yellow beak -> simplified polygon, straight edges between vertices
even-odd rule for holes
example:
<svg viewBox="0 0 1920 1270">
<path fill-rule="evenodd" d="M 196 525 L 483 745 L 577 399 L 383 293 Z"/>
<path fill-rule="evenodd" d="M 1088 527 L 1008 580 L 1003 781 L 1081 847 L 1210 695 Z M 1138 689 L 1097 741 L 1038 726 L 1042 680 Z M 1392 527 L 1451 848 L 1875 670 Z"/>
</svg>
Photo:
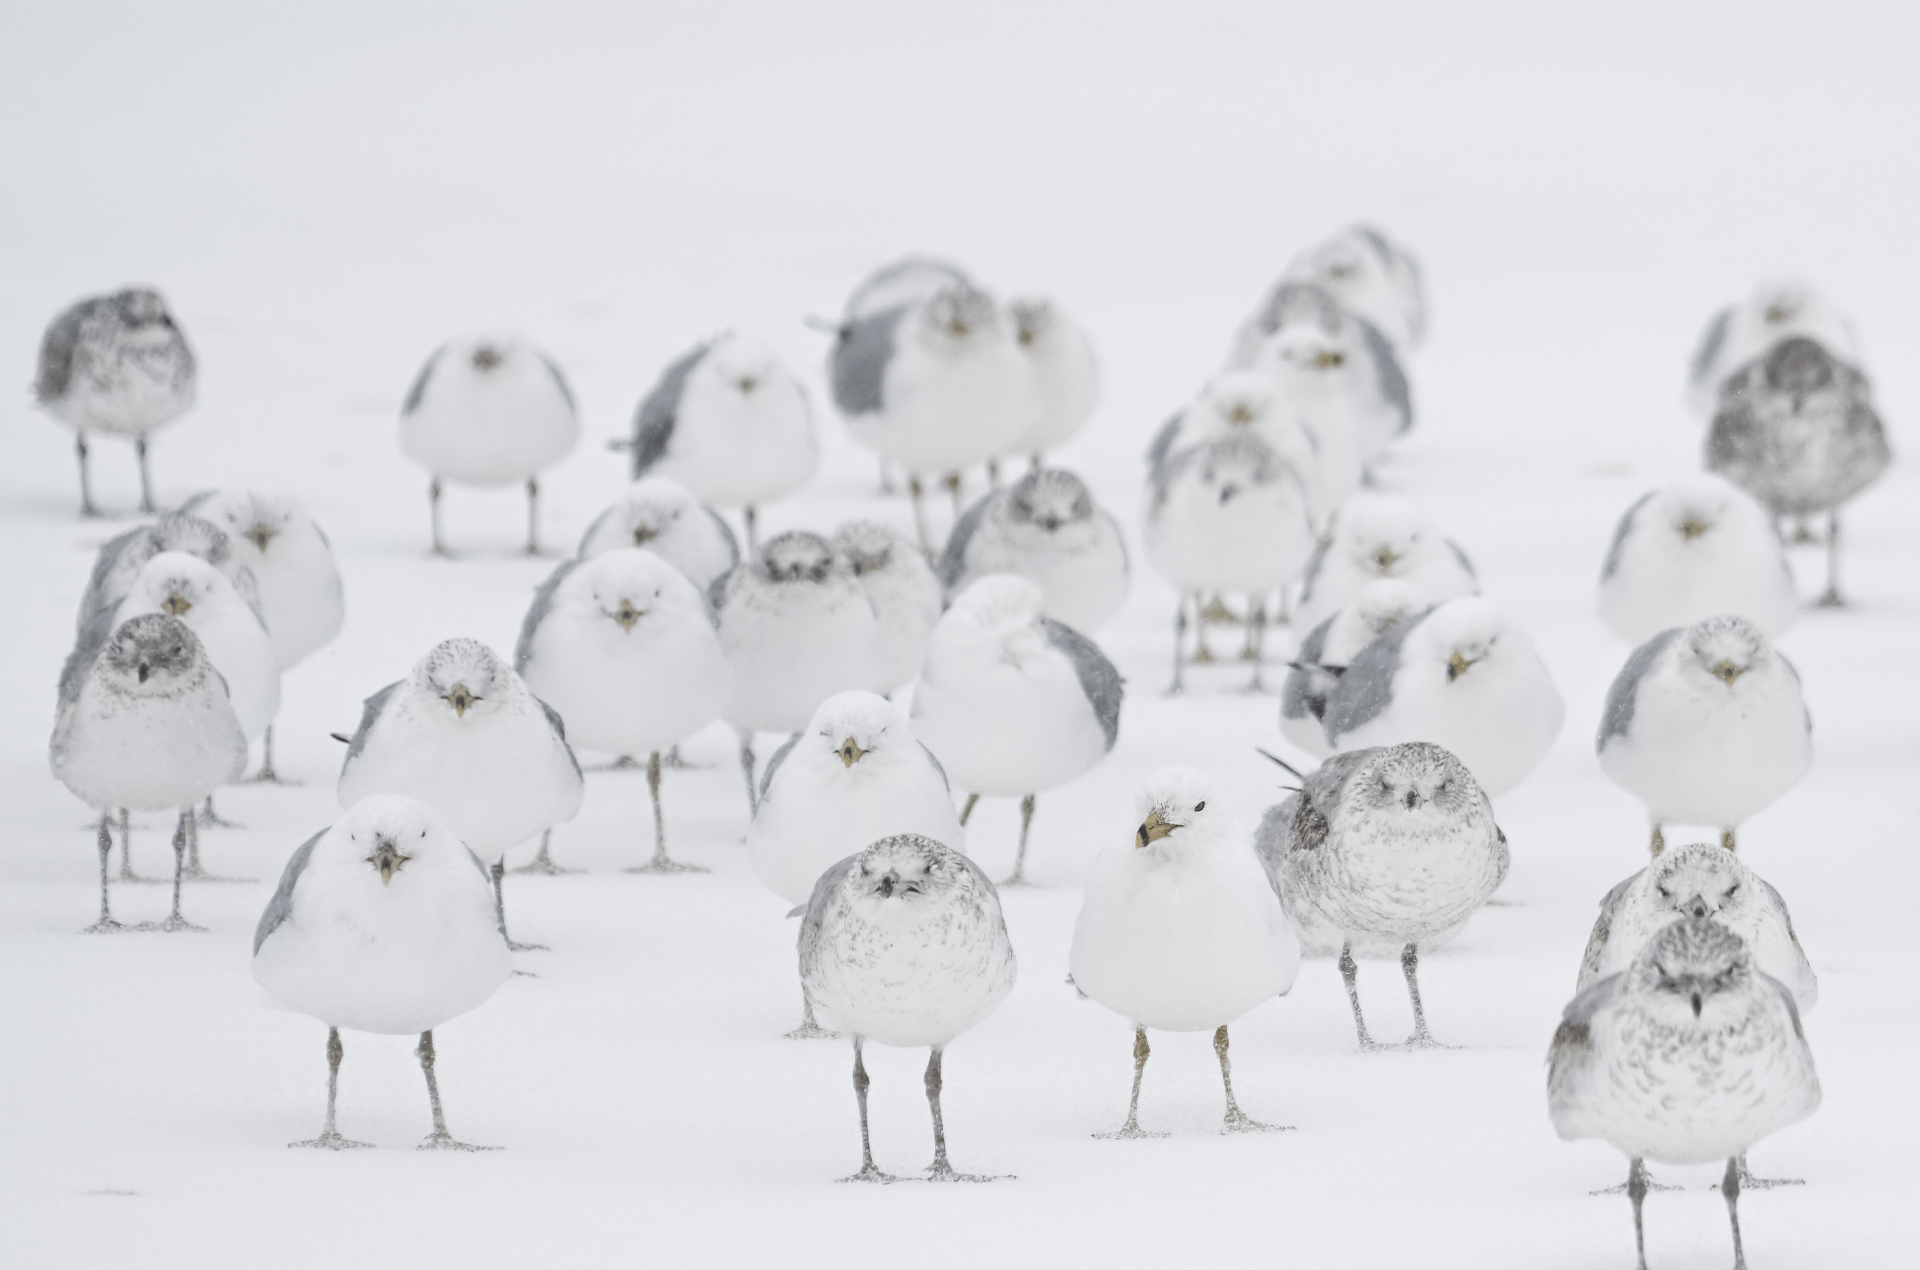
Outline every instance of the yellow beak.
<svg viewBox="0 0 1920 1270">
<path fill-rule="evenodd" d="M 1374 553 L 1373 560 L 1379 572 L 1385 574 L 1394 566 L 1401 557 L 1390 549 L 1382 548 Z"/>
<path fill-rule="evenodd" d="M 1477 659 L 1468 659 L 1456 650 L 1449 657 L 1447 668 L 1447 676 L 1448 682 L 1452 682 L 1465 673 L 1471 666 L 1476 663 Z"/>
<path fill-rule="evenodd" d="M 177 591 L 170 594 L 162 606 L 162 610 L 169 615 L 178 616 L 183 614 L 192 608 L 192 603 Z"/>
<path fill-rule="evenodd" d="M 1707 524 L 1692 518 L 1686 518 L 1678 528 L 1684 541 L 1691 541 L 1707 532 L 1709 528 Z"/>
<path fill-rule="evenodd" d="M 1730 687 L 1745 671 L 1744 668 L 1736 666 L 1729 661 L 1724 660 L 1712 668 L 1712 673 Z"/>
<path fill-rule="evenodd" d="M 1313 364 L 1316 369 L 1327 369 L 1340 366 L 1344 363 L 1344 354 L 1337 351 L 1323 350 L 1315 355 Z"/>
<path fill-rule="evenodd" d="M 636 526 L 633 531 L 633 541 L 635 546 L 643 546 L 657 536 L 657 531 L 649 525 L 643 524 Z"/>
<path fill-rule="evenodd" d="M 1246 424 L 1252 422 L 1254 417 L 1253 411 L 1243 404 L 1233 406 L 1228 416 L 1229 422 L 1235 424 Z"/>
<path fill-rule="evenodd" d="M 845 767 L 849 768 L 869 751 L 861 748 L 853 737 L 847 737 L 837 751 Z"/>
<path fill-rule="evenodd" d="M 458 716 L 463 717 L 466 710 L 481 698 L 469 692 L 464 684 L 457 684 L 449 693 L 443 694 L 442 698 L 454 707 Z"/>
<path fill-rule="evenodd" d="M 1159 813 L 1155 811 L 1150 813 L 1137 830 L 1138 847 L 1144 848 L 1152 842 L 1168 836 L 1179 826 L 1164 822 Z"/>
<path fill-rule="evenodd" d="M 391 878 L 411 857 L 400 853 L 391 842 L 385 839 L 380 839 L 374 853 L 366 858 L 366 862 L 374 866 L 381 876 L 383 885 L 389 885 Z"/>
<path fill-rule="evenodd" d="M 624 630 L 629 632 L 645 611 L 634 607 L 630 600 L 623 599 L 619 609 L 610 615 Z"/>
<path fill-rule="evenodd" d="M 257 524 L 243 534 L 246 538 L 253 542 L 257 549 L 264 554 L 271 539 L 276 536 L 277 531 L 262 524 Z"/>
</svg>

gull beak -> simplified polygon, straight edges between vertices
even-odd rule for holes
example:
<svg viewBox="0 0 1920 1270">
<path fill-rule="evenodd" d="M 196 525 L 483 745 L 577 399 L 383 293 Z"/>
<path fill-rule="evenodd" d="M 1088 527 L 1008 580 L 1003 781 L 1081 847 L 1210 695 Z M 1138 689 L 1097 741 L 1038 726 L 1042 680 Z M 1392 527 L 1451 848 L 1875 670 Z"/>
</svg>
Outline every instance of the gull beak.
<svg viewBox="0 0 1920 1270">
<path fill-rule="evenodd" d="M 442 695 L 442 699 L 451 704 L 456 711 L 457 716 L 463 717 L 466 710 L 481 698 L 471 693 L 464 684 L 456 684 L 451 691 Z"/>
<path fill-rule="evenodd" d="M 737 387 L 743 395 L 751 394 L 757 388 L 758 380 L 752 376 L 744 376 L 737 380 Z"/>
<path fill-rule="evenodd" d="M 383 885 L 390 885 L 391 877 L 407 862 L 414 857 L 401 854 L 390 839 L 380 838 L 377 842 L 376 850 L 364 859 L 380 873 Z"/>
<path fill-rule="evenodd" d="M 1137 830 L 1138 847 L 1145 848 L 1153 842 L 1168 836 L 1180 826 L 1168 823 L 1161 818 L 1160 814 L 1157 810 L 1150 813 Z"/>
<path fill-rule="evenodd" d="M 970 326 L 963 320 L 956 318 L 949 323 L 948 328 L 949 334 L 957 338 L 964 337 L 970 333 Z"/>
<path fill-rule="evenodd" d="M 1688 914 L 1697 919 L 1709 916 L 1709 910 L 1702 895 L 1696 894 L 1688 900 L 1683 907 Z"/>
<path fill-rule="evenodd" d="M 1690 1000 L 1694 1016 L 1698 1019 L 1701 1014 L 1703 1002 L 1702 995 L 1698 990 L 1691 994 Z"/>
<path fill-rule="evenodd" d="M 1344 353 L 1332 350 L 1322 350 L 1316 353 L 1313 363 L 1314 368 L 1322 370 L 1338 367 L 1344 364 Z"/>
<path fill-rule="evenodd" d="M 633 531 L 633 541 L 635 546 L 643 546 L 659 535 L 651 525 L 641 524 L 635 527 Z"/>
<path fill-rule="evenodd" d="M 1238 493 L 1238 487 L 1233 485 L 1229 484 L 1221 487 L 1219 495 L 1219 503 L 1224 506 Z"/>
<path fill-rule="evenodd" d="M 484 372 L 492 370 L 502 362 L 503 358 L 499 352 L 491 347 L 483 345 L 475 350 L 471 357 L 472 366 Z"/>
<path fill-rule="evenodd" d="M 1711 526 L 1693 517 L 1688 517 L 1677 527 L 1684 541 L 1691 541 L 1705 534 Z"/>
<path fill-rule="evenodd" d="M 1227 416 L 1230 423 L 1241 425 L 1251 423 L 1254 419 L 1254 412 L 1244 404 L 1236 404 L 1231 410 Z"/>
<path fill-rule="evenodd" d="M 630 632 L 633 627 L 645 611 L 635 607 L 630 600 L 623 599 L 619 608 L 609 615 L 622 627 L 623 631 Z"/>
<path fill-rule="evenodd" d="M 1062 522 L 1057 517 L 1048 517 L 1043 519 L 1039 522 L 1043 528 L 1050 534 L 1056 532 Z"/>
<path fill-rule="evenodd" d="M 1410 811 L 1415 809 L 1427 800 L 1415 789 L 1408 789 L 1404 800 L 1406 809 Z"/>
<path fill-rule="evenodd" d="M 876 885 L 875 889 L 882 898 L 891 898 L 900 881 L 898 873 L 891 870 L 881 877 Z"/>
<path fill-rule="evenodd" d="M 144 660 L 139 662 L 137 668 L 138 680 L 142 683 L 146 682 L 150 674 L 150 664 Z"/>
<path fill-rule="evenodd" d="M 1378 571 L 1383 575 L 1389 572 L 1402 556 L 1383 546 L 1373 554 L 1373 561 Z"/>
<path fill-rule="evenodd" d="M 176 616 L 181 616 L 193 607 L 192 603 L 177 591 L 171 592 L 161 607 L 163 612 L 169 615 Z"/>
<path fill-rule="evenodd" d="M 854 738 L 850 736 L 843 740 L 836 752 L 841 759 L 845 767 L 850 768 L 870 751 L 860 747 Z"/>
<path fill-rule="evenodd" d="M 1450 655 L 1447 665 L 1447 679 L 1449 683 L 1453 682 L 1467 671 L 1479 659 L 1468 659 L 1456 650 Z"/>
<path fill-rule="evenodd" d="M 257 523 L 245 532 L 243 536 L 252 542 L 260 552 L 264 553 L 267 549 L 269 542 L 276 536 L 277 531 L 262 523 Z"/>
<path fill-rule="evenodd" d="M 1764 316 L 1766 321 L 1770 324 L 1780 324 L 1794 316 L 1794 309 L 1790 306 L 1778 302 L 1766 308 Z"/>
<path fill-rule="evenodd" d="M 1730 687 L 1745 672 L 1745 668 L 1739 667 L 1727 660 L 1723 660 L 1712 668 L 1712 674 Z"/>
</svg>

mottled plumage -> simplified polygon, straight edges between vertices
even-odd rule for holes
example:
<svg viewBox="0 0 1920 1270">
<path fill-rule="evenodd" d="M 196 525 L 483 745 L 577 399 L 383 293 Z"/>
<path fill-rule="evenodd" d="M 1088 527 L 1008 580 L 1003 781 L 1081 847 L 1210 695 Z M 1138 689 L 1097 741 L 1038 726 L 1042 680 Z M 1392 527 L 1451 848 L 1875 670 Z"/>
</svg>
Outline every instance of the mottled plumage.
<svg viewBox="0 0 1920 1270">
<path fill-rule="evenodd" d="M 1131 576 L 1124 538 L 1116 518 L 1096 504 L 1084 480 L 1061 468 L 1034 469 L 1009 488 L 991 493 L 968 509 L 951 531 L 938 565 L 939 580 L 951 595 L 960 592 L 975 578 L 993 573 L 1011 573 L 1030 578 L 1043 588 L 1047 615 L 1081 632 L 1093 632 L 1115 615 L 1126 598 Z"/>
</svg>

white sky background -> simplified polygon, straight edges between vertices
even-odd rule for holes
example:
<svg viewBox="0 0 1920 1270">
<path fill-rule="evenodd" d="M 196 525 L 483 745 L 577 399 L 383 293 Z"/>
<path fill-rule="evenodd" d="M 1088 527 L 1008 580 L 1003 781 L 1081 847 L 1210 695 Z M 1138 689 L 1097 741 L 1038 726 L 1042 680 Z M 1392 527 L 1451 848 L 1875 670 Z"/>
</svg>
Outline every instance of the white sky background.
<svg viewBox="0 0 1920 1270">
<path fill-rule="evenodd" d="M 1679 408 L 1685 361 L 1708 314 L 1770 273 L 1810 276 L 1854 316 L 1901 464 L 1852 516 L 1854 613 L 1808 617 L 1782 640 L 1807 679 L 1820 757 L 1809 781 L 1743 832 L 1743 854 L 1786 893 L 1824 986 L 1810 1026 L 1829 1102 L 1763 1165 L 1813 1184 L 1749 1200 L 1753 1264 L 1890 1265 L 1911 1188 L 1911 1047 L 1920 1043 L 1900 887 L 1917 885 L 1914 726 L 1890 707 L 1920 699 L 1913 418 L 1919 417 L 1920 16 L 1904 5 L 905 5 L 97 5 L 11 1 L 0 9 L 0 384 L 0 559 L 16 601 L 0 671 L 0 792 L 11 811 L 0 859 L 0 1124 L 0 1260 L 46 1266 L 205 1248 L 214 1263 L 465 1253 L 473 1265 L 603 1256 L 883 1264 L 1057 1252 L 1062 1262 L 1617 1265 L 1631 1258 L 1626 1202 L 1585 1198 L 1624 1171 L 1604 1147 L 1563 1147 L 1546 1128 L 1540 1059 L 1600 893 L 1644 860 L 1641 811 L 1599 775 L 1590 747 L 1603 691 L 1625 654 L 1592 616 L 1591 587 L 1616 516 L 1650 482 L 1697 465 L 1698 433 Z M 202 358 L 201 404 L 153 444 L 163 502 L 221 482 L 298 487 L 343 553 L 350 617 L 340 644 L 288 677 L 284 761 L 307 785 L 229 795 L 248 831 L 208 841 L 213 864 L 266 878 L 332 812 L 333 730 L 440 637 L 469 632 L 508 646 L 542 565 L 507 559 L 521 516 L 513 494 L 452 493 L 449 533 L 474 559 L 426 565 L 424 478 L 397 453 L 396 406 L 423 357 L 448 333 L 496 322 L 526 330 L 556 354 L 580 396 L 587 439 L 548 479 L 547 541 L 565 547 L 624 480 L 604 449 L 667 359 L 731 324 L 763 331 L 819 386 L 823 339 L 804 328 L 876 264 L 907 250 L 950 255 L 996 289 L 1051 292 L 1091 331 L 1107 378 L 1099 416 L 1062 454 L 1134 532 L 1146 437 L 1216 369 L 1232 329 L 1293 251 L 1353 217 L 1377 219 L 1425 263 L 1434 333 L 1411 367 L 1420 423 L 1385 482 L 1428 505 L 1537 636 L 1570 707 L 1556 752 L 1499 810 L 1516 852 L 1513 897 L 1425 970 L 1436 1033 L 1477 1047 L 1427 1063 L 1359 1060 L 1332 968 L 1311 962 L 1294 993 L 1234 1029 L 1241 1100 L 1302 1132 L 1256 1142 L 1212 1139 L 1218 1080 L 1200 1038 L 1157 1040 L 1143 1116 L 1177 1132 L 1165 1145 L 1090 1142 L 1125 1110 L 1126 1027 L 1059 984 L 1081 871 L 1126 822 L 1140 775 L 1177 755 L 1216 771 L 1249 822 L 1274 795 L 1251 745 L 1276 743 L 1273 698 L 1161 699 L 1171 592 L 1143 571 L 1124 617 L 1100 636 L 1131 681 L 1120 749 L 1093 777 L 1041 801 L 1033 868 L 1054 886 L 1008 901 L 1024 979 L 1007 1006 L 949 1059 L 948 1119 L 957 1165 L 1021 1173 L 1020 1183 L 954 1196 L 830 1188 L 857 1149 L 842 1046 L 789 1047 L 791 932 L 739 859 L 740 790 L 718 733 L 667 812 L 680 854 L 718 867 L 664 912 L 658 887 L 613 872 L 641 848 L 640 785 L 591 784 L 587 813 L 558 840 L 593 876 L 509 887 L 509 905 L 557 950 L 442 1040 L 440 1067 L 456 1132 L 511 1148 L 484 1160 L 417 1159 L 398 1149 L 316 1161 L 279 1145 L 314 1130 L 323 1075 L 316 1024 L 255 1005 L 245 944 L 267 887 L 195 888 L 187 903 L 214 934 L 169 942 L 80 941 L 94 869 L 80 806 L 46 774 L 54 681 L 92 549 L 116 526 L 77 524 L 70 437 L 26 405 L 40 331 L 72 299 L 141 279 L 165 289 Z M 425 1127 L 404 1045 L 349 1037 L 342 1129 L 396 1148 Z M 830 450 L 815 488 L 766 512 L 773 529 L 875 512 L 907 524 L 815 392 Z M 916 1054 L 876 1060 L 876 1149 L 899 1172 L 926 1153 Z M 1664 1268 L 1726 1262 L 1718 1196 L 1650 1200 L 1654 1262 Z M 136 496 L 124 446 L 98 446 L 97 493 L 119 507 Z M 1013 812 L 984 806 L 973 849 L 1004 873 Z M 1386 1035 L 1403 1020 L 1395 970 L 1368 968 Z M 158 821 L 136 849 L 158 871 Z M 160 893 L 120 888 L 137 917 Z"/>
</svg>

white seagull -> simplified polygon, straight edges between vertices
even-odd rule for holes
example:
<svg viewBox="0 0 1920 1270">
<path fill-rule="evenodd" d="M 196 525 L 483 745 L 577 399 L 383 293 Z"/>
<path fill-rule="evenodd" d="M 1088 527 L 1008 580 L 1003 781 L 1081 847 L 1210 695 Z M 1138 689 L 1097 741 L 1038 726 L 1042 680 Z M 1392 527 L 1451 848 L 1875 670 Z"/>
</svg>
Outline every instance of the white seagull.
<svg viewBox="0 0 1920 1270">
<path fill-rule="evenodd" d="M 1025 853 L 1038 794 L 1088 772 L 1112 749 L 1118 734 L 1123 682 L 1116 668 L 1090 639 L 1043 615 L 1043 593 L 1034 582 L 1010 575 L 988 575 L 959 595 L 934 629 L 921 679 L 915 688 L 910 715 L 914 729 L 958 787 L 970 792 L 961 820 L 964 825 L 980 795 L 1021 797 L 1021 829 L 1014 870 L 1003 885 L 1023 885 Z"/>
<path fill-rule="evenodd" d="M 906 686 L 919 674 L 932 628 L 939 619 L 944 604 L 941 582 L 923 554 L 903 535 L 888 526 L 868 519 L 843 523 L 833 536 L 833 547 L 858 580 L 872 606 L 878 627 L 882 671 L 879 685 L 882 691 L 891 692 Z"/>
<path fill-rule="evenodd" d="M 1169 419 L 1155 435 L 1147 454 L 1151 481 L 1158 478 L 1171 456 L 1208 440 L 1242 434 L 1256 435 L 1300 475 L 1308 498 L 1309 517 L 1318 533 L 1341 502 L 1357 490 L 1360 482 L 1360 460 L 1345 431 L 1336 429 L 1323 436 L 1310 427 L 1302 411 L 1287 400 L 1271 374 L 1251 370 L 1229 370 L 1213 378 L 1193 402 Z"/>
<path fill-rule="evenodd" d="M 1478 593 L 1479 587 L 1472 565 L 1460 547 L 1442 534 L 1426 513 L 1409 500 L 1395 495 L 1364 494 L 1351 497 L 1337 512 L 1328 536 L 1317 548 L 1303 575 L 1296 622 L 1309 630 L 1351 601 L 1365 585 L 1385 577 L 1419 584 L 1435 602 Z"/>
<path fill-rule="evenodd" d="M 1310 283 L 1326 291 L 1348 312 L 1366 320 L 1403 353 L 1417 348 L 1426 335 L 1425 297 L 1417 259 L 1375 227 L 1357 222 L 1297 254 L 1286 268 L 1282 281 Z"/>
<path fill-rule="evenodd" d="M 234 551 L 228 532 L 201 516 L 183 511 L 172 511 L 149 523 L 123 532 L 102 545 L 97 553 L 76 617 L 76 633 L 84 633 L 94 623 L 109 617 L 125 597 L 140 569 L 154 556 L 170 550 L 200 557 L 221 572 L 248 603 L 260 611 L 260 594 L 251 572 Z"/>
<path fill-rule="evenodd" d="M 1085 481 L 1062 468 L 1037 468 L 1009 488 L 989 494 L 967 510 L 951 531 L 939 562 L 939 583 L 955 595 L 983 575 L 1006 572 L 1030 578 L 1043 589 L 1047 615 L 1083 633 L 1095 631 L 1118 613 L 1130 586 L 1130 567 L 1122 530 L 1112 514 L 1097 505 Z"/>
<path fill-rule="evenodd" d="M 1299 970 L 1299 945 L 1241 825 L 1221 806 L 1210 777 L 1187 767 L 1169 767 L 1150 775 L 1139 800 L 1140 824 L 1129 843 L 1107 847 L 1095 860 L 1074 930 L 1069 958 L 1072 982 L 1083 993 L 1134 1024 L 1134 1077 L 1128 1115 L 1120 1130 L 1095 1136 L 1114 1138 L 1166 1136 L 1139 1128 L 1138 1107 L 1143 1070 L 1150 1052 L 1147 1030 L 1211 1031 L 1225 1091 L 1224 1133 L 1279 1129 L 1254 1120 L 1239 1108 L 1231 1085 L 1228 1025 L 1261 1003 L 1289 991 Z"/>
<path fill-rule="evenodd" d="M 443 483 L 488 487 L 525 483 L 528 500 L 528 554 L 538 554 L 538 473 L 566 455 L 578 441 L 580 426 L 573 394 L 560 370 L 546 354 L 518 335 L 490 334 L 455 338 L 431 354 L 409 389 L 400 414 L 400 443 L 404 454 L 431 472 L 430 501 L 434 553 L 447 555 L 439 523 Z"/>
<path fill-rule="evenodd" d="M 948 1159 L 941 1106 L 944 1051 L 951 1041 L 987 1017 L 1012 990 L 1016 964 L 995 886 L 964 854 L 916 833 L 882 838 L 827 870 L 814 888 L 800 925 L 798 958 L 803 990 L 828 1021 L 852 1035 L 863 1153 L 861 1171 L 842 1180 L 887 1183 L 898 1179 L 875 1168 L 870 1145 L 863 1046 L 868 1039 L 888 1046 L 932 1048 L 925 1083 L 934 1129 L 935 1154 L 926 1180 L 940 1182 L 989 1182 L 989 1176 L 956 1173 Z"/>
<path fill-rule="evenodd" d="M 136 287 L 75 302 L 49 325 L 42 339 L 34 389 L 37 404 L 76 433 L 83 517 L 100 515 L 90 492 L 89 433 L 132 437 L 138 462 L 142 512 L 155 512 L 148 458 L 148 435 L 183 414 L 195 401 L 197 370 L 195 358 L 161 295 L 151 288 Z"/>
<path fill-rule="evenodd" d="M 313 836 L 295 851 L 255 931 L 252 966 L 254 979 L 283 1005 L 327 1024 L 329 1077 L 325 1124 L 320 1136 L 290 1146 L 335 1149 L 370 1146 L 341 1136 L 335 1125 L 342 1028 L 378 1034 L 419 1035 L 417 1050 L 429 1093 L 434 1128 L 420 1149 L 481 1150 L 449 1134 L 437 1086 L 433 1029 L 485 1002 L 512 973 L 506 940 L 497 922 L 493 891 L 484 864 L 424 804 L 403 796 L 379 793 L 356 803 L 335 825 Z"/>
<path fill-rule="evenodd" d="M 1596 744 L 1600 766 L 1609 778 L 1645 803 L 1652 823 L 1651 851 L 1656 857 L 1664 848 L 1663 827 L 1668 821 L 1717 827 L 1724 847 L 1733 850 L 1737 825 L 1783 795 L 1805 775 L 1812 762 L 1811 722 L 1797 673 L 1752 621 L 1724 614 L 1659 634 L 1636 649 L 1610 687 Z"/>
<path fill-rule="evenodd" d="M 1814 340 L 1854 367 L 1862 364 L 1858 339 L 1851 321 L 1805 281 L 1792 279 L 1774 279 L 1760 282 L 1745 300 L 1718 310 L 1703 332 L 1688 367 L 1687 403 L 1694 413 L 1709 420 L 1718 407 L 1722 387 L 1733 374 L 1786 339 L 1797 336 Z"/>
<path fill-rule="evenodd" d="M 1352 660 L 1364 647 L 1397 624 L 1420 617 L 1433 606 L 1429 594 L 1416 583 L 1385 577 L 1366 584 L 1351 602 L 1315 626 L 1301 642 L 1282 687 L 1279 718 L 1281 733 L 1295 746 L 1319 759 L 1334 753 L 1327 740 L 1323 722 L 1328 699 Z"/>
<path fill-rule="evenodd" d="M 1098 369 L 1091 346 L 1083 332 L 1053 300 L 1035 297 L 1015 297 L 1007 306 L 1014 325 L 1018 346 L 1029 362 L 1040 402 L 1031 427 L 1014 444 L 1014 450 L 1031 454 L 1034 468 L 1041 466 L 1045 452 L 1063 443 L 1083 427 L 1097 406 L 1100 388 Z"/>
<path fill-rule="evenodd" d="M 740 561 L 738 542 L 731 528 L 716 510 L 696 498 L 684 485 L 666 476 L 647 476 L 636 481 L 590 523 L 575 554 L 583 560 L 615 549 L 637 547 L 650 551 L 678 569 L 702 593 Z"/>
</svg>

